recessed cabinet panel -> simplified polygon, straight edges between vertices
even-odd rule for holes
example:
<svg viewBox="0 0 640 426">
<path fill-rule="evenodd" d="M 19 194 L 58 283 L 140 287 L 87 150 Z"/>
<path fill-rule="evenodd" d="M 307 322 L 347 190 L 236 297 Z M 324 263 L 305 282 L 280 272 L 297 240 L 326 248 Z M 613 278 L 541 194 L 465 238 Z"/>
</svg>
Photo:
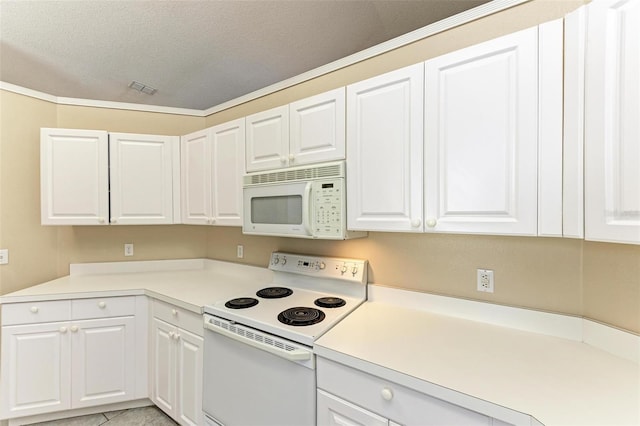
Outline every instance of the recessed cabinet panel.
<svg viewBox="0 0 640 426">
<path fill-rule="evenodd" d="M 133 349 L 135 342 L 135 321 L 134 316 L 126 317 L 79 321 L 76 326 L 78 330 L 72 333 L 72 363 L 76 372 L 73 377 L 72 388 L 72 400 L 75 408 L 100 404 L 118 402 L 131 399 L 135 385 L 135 353 Z"/>
<path fill-rule="evenodd" d="M 538 88 L 537 57 L 538 28 L 532 28 L 429 60 L 426 64 L 425 136 L 426 222 L 428 231 L 477 233 L 536 235 L 537 231 L 537 110 Z"/>
<path fill-rule="evenodd" d="M 423 95 L 423 64 L 418 64 L 351 85 L 347 87 L 347 137 L 349 141 L 347 148 L 347 196 L 348 229 L 357 230 L 402 231 L 422 231 L 422 172 L 423 134 L 422 127 Z"/>
<path fill-rule="evenodd" d="M 70 365 L 68 361 L 70 354 L 68 323 L 57 323 L 2 327 L 2 384 L 1 413 L 3 418 L 31 415 L 70 408 Z"/>
<path fill-rule="evenodd" d="M 108 223 L 109 200 L 108 185 L 108 142 L 107 132 L 69 129 L 54 129 L 42 128 L 41 133 L 41 222 L 45 225 L 94 225 Z"/>
<path fill-rule="evenodd" d="M 245 118 L 230 122 L 211 128 L 212 158 L 212 176 L 213 218 L 215 225 L 242 226 L 242 178 L 245 172 L 244 160 L 245 132 Z"/>
<path fill-rule="evenodd" d="M 304 99 L 290 104 L 290 150 L 289 165 L 293 166 L 341 159 L 345 159 L 345 88 L 341 88 Z"/>
<path fill-rule="evenodd" d="M 181 169 L 182 215 L 182 222 L 186 224 L 207 224 L 211 216 L 211 175 L 209 159 L 211 157 L 210 150 L 210 137 L 209 129 L 182 136 L 181 145 L 181 159 L 182 165 Z"/>
<path fill-rule="evenodd" d="M 632 0 L 622 1 L 603 0 L 588 5 L 588 27 L 585 99 L 585 239 L 592 240 L 640 244 L 640 132 L 640 3 Z"/>
<path fill-rule="evenodd" d="M 173 341 L 173 336 L 176 330 L 176 328 L 160 320 L 154 318 L 152 325 L 153 346 L 152 355 L 152 393 L 151 397 L 154 403 L 167 413 L 173 413 L 175 409 L 176 399 L 176 384 L 175 380 L 176 374 L 176 347 Z"/>
<path fill-rule="evenodd" d="M 248 172 L 253 171 L 286 167 L 288 163 L 289 145 L 289 112 L 288 105 L 287 105 L 254 114 L 246 117 L 246 135 L 247 139 L 246 148 L 246 169 Z"/>
<path fill-rule="evenodd" d="M 203 349 L 203 338 L 192 334 L 184 330 L 179 330 L 177 363 L 179 410 L 178 416 L 181 424 L 190 425 L 201 425 L 203 420 L 202 403 Z"/>
<path fill-rule="evenodd" d="M 165 136 L 112 133 L 108 136 L 110 140 L 111 224 L 166 224 L 173 223 L 173 157 L 172 152 L 177 141 L 172 137 Z"/>
</svg>

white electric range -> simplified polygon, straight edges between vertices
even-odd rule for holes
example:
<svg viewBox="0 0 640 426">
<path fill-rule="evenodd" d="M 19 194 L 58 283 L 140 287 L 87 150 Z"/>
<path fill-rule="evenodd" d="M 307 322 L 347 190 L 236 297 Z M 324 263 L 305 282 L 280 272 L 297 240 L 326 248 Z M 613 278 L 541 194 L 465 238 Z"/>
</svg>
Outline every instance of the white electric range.
<svg viewBox="0 0 640 426">
<path fill-rule="evenodd" d="M 203 407 L 209 423 L 227 426 L 252 424 L 269 425 L 315 425 L 315 358 L 312 347 L 313 342 L 366 300 L 367 261 L 362 260 L 322 257 L 276 252 L 271 255 L 269 267 L 274 273 L 272 282 L 256 284 L 255 291 L 238 293 L 235 297 L 205 306 L 204 392 Z"/>
</svg>

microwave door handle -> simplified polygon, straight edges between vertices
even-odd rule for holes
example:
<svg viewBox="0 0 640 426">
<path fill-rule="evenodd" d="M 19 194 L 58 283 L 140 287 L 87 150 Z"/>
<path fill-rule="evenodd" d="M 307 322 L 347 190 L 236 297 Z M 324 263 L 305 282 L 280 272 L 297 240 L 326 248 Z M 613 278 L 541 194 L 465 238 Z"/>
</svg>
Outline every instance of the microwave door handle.
<svg viewBox="0 0 640 426">
<path fill-rule="evenodd" d="M 313 235 L 311 228 L 311 218 L 312 210 L 310 207 L 312 201 L 311 197 L 312 187 L 312 182 L 308 182 L 306 185 L 304 190 L 302 210 L 303 222 L 303 226 L 306 231 L 308 235 Z"/>
</svg>

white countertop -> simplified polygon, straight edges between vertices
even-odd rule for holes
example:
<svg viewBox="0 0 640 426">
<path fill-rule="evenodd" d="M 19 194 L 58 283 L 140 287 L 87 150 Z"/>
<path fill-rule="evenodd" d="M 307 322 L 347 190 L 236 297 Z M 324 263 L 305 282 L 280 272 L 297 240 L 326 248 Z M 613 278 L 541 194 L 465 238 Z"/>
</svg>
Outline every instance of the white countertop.
<svg viewBox="0 0 640 426">
<path fill-rule="evenodd" d="M 206 259 L 145 262 L 122 262 L 72 265 L 71 275 L 1 296 L 0 303 L 10 303 L 47 300 L 84 298 L 97 296 L 148 295 L 200 314 L 204 305 L 235 297 L 239 289 L 253 289 L 271 280 L 272 272 L 268 269 Z"/>
<path fill-rule="evenodd" d="M 367 302 L 315 343 L 316 354 L 449 401 L 499 419 L 517 424 L 531 424 L 530 416 L 547 425 L 640 425 L 640 371 L 637 364 L 578 341 L 469 320 L 394 304 L 392 300 L 376 300 Z M 413 293 L 414 301 L 421 293 Z"/>
</svg>

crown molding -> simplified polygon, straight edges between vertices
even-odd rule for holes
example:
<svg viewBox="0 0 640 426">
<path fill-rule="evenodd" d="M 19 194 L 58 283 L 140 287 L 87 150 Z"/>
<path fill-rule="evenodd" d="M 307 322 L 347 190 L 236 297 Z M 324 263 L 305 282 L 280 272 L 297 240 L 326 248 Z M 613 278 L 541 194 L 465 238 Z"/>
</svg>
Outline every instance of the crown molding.
<svg viewBox="0 0 640 426">
<path fill-rule="evenodd" d="M 0 81 L 0 89 L 36 98 L 61 105 L 81 106 L 103 108 L 163 113 L 201 117 L 205 117 L 247 102 L 307 81 L 390 51 L 433 35 L 507 9 L 528 2 L 532 0 L 494 0 L 487 3 L 408 33 L 346 57 L 242 96 L 204 110 L 178 108 L 129 103 L 74 98 L 60 97 Z"/>
</svg>

